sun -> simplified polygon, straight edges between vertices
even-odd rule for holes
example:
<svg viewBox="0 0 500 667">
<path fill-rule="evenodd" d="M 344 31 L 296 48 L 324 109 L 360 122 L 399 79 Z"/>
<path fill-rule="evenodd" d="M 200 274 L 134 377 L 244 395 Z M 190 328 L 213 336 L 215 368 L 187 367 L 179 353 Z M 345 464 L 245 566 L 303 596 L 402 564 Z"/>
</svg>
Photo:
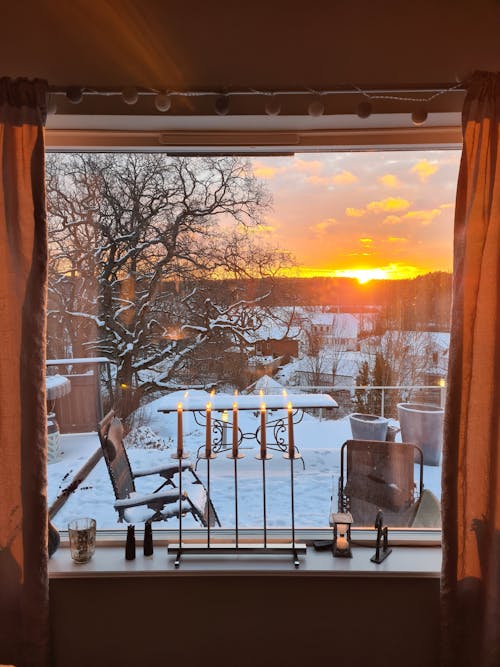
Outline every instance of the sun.
<svg viewBox="0 0 500 667">
<path fill-rule="evenodd" d="M 345 277 L 357 279 L 360 284 L 364 284 L 372 280 L 381 280 L 388 279 L 388 275 L 387 271 L 381 268 L 376 268 L 372 269 L 353 269 L 339 270 L 335 271 L 335 276 L 340 277 Z"/>
</svg>

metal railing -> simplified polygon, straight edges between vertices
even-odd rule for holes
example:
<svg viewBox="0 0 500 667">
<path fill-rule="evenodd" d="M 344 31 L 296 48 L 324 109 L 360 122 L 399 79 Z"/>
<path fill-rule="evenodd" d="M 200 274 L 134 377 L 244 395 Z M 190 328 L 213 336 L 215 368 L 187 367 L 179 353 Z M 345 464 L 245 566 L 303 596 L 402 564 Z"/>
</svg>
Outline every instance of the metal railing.
<svg viewBox="0 0 500 667">
<path fill-rule="evenodd" d="M 436 404 L 441 407 L 445 407 L 446 389 L 446 383 L 436 385 L 301 385 L 293 386 L 293 389 L 306 393 L 319 391 L 323 393 L 334 394 L 337 392 L 350 392 L 354 397 L 358 391 L 381 391 L 380 410 L 380 416 L 386 417 L 386 403 L 387 391 L 399 391 L 402 395 L 402 401 L 410 401 L 412 393 L 419 391 L 425 391 L 438 393 Z M 404 396 L 405 392 L 408 395 Z"/>
</svg>

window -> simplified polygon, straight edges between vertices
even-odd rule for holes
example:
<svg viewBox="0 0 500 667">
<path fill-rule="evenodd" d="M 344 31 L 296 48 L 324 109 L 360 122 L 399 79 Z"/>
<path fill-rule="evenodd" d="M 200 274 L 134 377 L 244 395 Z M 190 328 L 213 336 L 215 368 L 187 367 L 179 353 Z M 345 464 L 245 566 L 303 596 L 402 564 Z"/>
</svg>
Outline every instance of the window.
<svg viewBox="0 0 500 667">
<path fill-rule="evenodd" d="M 127 449 L 133 468 L 149 468 L 169 460 L 177 444 L 177 413 L 158 413 L 167 394 L 184 405 L 184 444 L 194 458 L 205 437 L 203 418 L 187 410 L 190 398 L 209 402 L 211 394 L 262 393 L 262 398 L 286 391 L 292 405 L 296 394 L 328 394 L 339 407 L 308 409 L 294 429 L 305 467 L 295 465 L 297 527 L 328 527 L 331 496 L 337 499 L 341 444 L 352 437 L 401 439 L 399 428 L 416 439 L 421 409 L 433 414 L 439 434 L 449 338 L 454 194 L 459 160 L 458 150 L 352 153 L 302 153 L 284 157 L 169 157 L 160 153 L 51 153 L 46 161 L 51 253 L 48 319 L 50 374 L 70 375 L 71 393 L 54 399 L 49 431 L 56 433 L 55 418 L 63 435 L 52 451 L 49 466 L 49 501 L 60 495 L 98 446 L 95 428 L 99 395 L 105 411 L 113 405 L 125 420 Z M 384 504 L 395 525 L 419 524 L 407 503 L 420 493 L 418 472 L 411 464 L 412 479 L 380 479 L 400 465 L 395 459 L 367 474 L 373 495 L 364 499 L 355 472 L 344 493 L 358 508 L 357 525 L 369 525 L 372 505 Z M 256 410 L 240 411 L 239 422 L 242 433 L 239 489 L 240 527 L 262 525 L 261 468 L 255 458 L 259 420 Z M 56 514 L 53 521 L 63 529 L 75 513 L 96 516 L 100 527 L 118 527 L 113 491 L 104 462 L 100 461 Z M 212 498 L 223 527 L 234 526 L 233 466 L 224 453 L 231 443 L 231 416 L 214 410 L 212 438 L 222 452 L 212 464 Z M 289 466 L 277 449 L 268 465 L 267 492 L 269 526 L 289 526 Z M 432 451 L 424 451 L 423 487 L 440 499 L 439 437 Z M 286 411 L 268 411 L 268 445 L 285 433 L 278 421 Z M 137 491 L 151 490 L 151 480 L 139 480 Z M 200 461 L 196 472 L 205 480 L 206 462 Z"/>
</svg>

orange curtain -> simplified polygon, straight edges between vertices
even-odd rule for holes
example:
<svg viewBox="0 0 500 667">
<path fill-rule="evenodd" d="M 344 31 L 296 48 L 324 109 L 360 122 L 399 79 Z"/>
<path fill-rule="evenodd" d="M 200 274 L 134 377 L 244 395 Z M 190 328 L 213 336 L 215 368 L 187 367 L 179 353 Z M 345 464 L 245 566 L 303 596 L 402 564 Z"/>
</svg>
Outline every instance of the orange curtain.
<svg viewBox="0 0 500 667">
<path fill-rule="evenodd" d="M 48 646 L 47 512 L 46 485 L 45 335 L 45 319 L 47 272 L 47 239 L 44 180 L 44 130 L 47 88 L 45 83 L 0 79 L 0 663 L 12 663 L 18 667 L 46 665 Z"/>
<path fill-rule="evenodd" d="M 500 112 L 500 74 L 478 72 L 471 78 L 463 110 L 464 144 L 457 191 L 455 225 L 453 316 L 443 464 L 443 571 L 442 576 L 443 666 L 498 667 L 500 663 L 500 441 L 499 424 L 500 402 L 500 154 L 499 134 Z"/>
</svg>

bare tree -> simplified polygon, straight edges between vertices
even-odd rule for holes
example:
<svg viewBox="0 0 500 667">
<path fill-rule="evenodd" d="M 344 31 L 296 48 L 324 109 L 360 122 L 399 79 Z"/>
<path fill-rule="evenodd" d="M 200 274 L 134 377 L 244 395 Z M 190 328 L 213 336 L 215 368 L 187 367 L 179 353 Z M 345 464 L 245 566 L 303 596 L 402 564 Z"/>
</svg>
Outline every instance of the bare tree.
<svg viewBox="0 0 500 667">
<path fill-rule="evenodd" d="M 140 386 L 144 390 L 175 387 L 177 371 L 198 347 L 222 334 L 233 340 L 243 339 L 248 331 L 257 328 L 267 295 L 248 300 L 240 294 L 222 294 L 216 279 L 226 277 L 253 278 L 275 274 L 287 259 L 286 255 L 256 242 L 258 236 L 249 232 L 261 223 L 261 215 L 270 205 L 270 197 L 253 174 L 249 163 L 236 157 L 216 158 L 172 158 L 159 154 L 50 154 L 47 161 L 47 191 L 51 264 L 49 291 L 49 316 L 57 335 L 63 337 L 70 352 L 106 354 L 116 362 L 116 387 Z"/>
</svg>

